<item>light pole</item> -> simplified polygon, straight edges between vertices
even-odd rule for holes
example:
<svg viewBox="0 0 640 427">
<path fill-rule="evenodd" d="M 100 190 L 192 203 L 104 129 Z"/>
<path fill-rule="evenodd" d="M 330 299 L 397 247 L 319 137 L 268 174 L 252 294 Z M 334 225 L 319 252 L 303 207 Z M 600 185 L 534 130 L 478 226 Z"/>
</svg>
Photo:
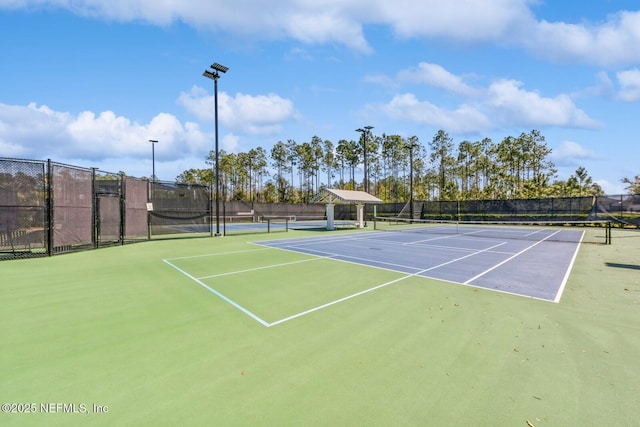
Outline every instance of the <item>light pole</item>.
<svg viewBox="0 0 640 427">
<path fill-rule="evenodd" d="M 214 71 L 205 70 L 202 75 L 214 81 L 214 99 L 215 131 L 215 189 L 216 211 L 216 236 L 220 236 L 220 230 L 219 199 L 219 189 L 220 185 L 219 174 L 219 159 L 218 136 L 218 107 L 217 84 L 218 78 L 220 77 L 220 73 L 225 73 L 229 68 L 218 63 L 213 63 L 210 67 Z"/>
<path fill-rule="evenodd" d="M 152 145 L 152 174 L 151 179 L 154 183 L 156 179 L 155 168 L 155 144 L 159 143 L 158 142 L 158 140 L 149 139 L 148 142 L 150 142 Z"/>
<path fill-rule="evenodd" d="M 410 220 L 413 221 L 414 217 L 414 210 L 413 197 L 414 193 L 413 186 L 413 149 L 419 146 L 414 141 L 408 146 L 410 158 L 410 197 L 409 201 L 410 205 Z"/>
<path fill-rule="evenodd" d="M 364 191 L 368 193 L 369 192 L 368 179 L 368 174 L 367 151 L 367 134 L 374 126 L 366 126 L 362 128 L 355 129 L 362 134 L 363 157 L 364 165 Z"/>
</svg>

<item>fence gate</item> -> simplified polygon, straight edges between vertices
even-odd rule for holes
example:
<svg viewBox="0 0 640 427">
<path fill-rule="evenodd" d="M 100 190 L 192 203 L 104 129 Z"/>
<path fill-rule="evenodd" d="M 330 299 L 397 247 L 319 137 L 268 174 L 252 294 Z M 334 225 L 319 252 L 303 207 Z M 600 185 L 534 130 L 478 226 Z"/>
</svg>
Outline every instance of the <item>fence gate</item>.
<svg viewBox="0 0 640 427">
<path fill-rule="evenodd" d="M 122 243 L 123 229 L 123 204 L 122 177 L 109 174 L 105 175 L 98 173 L 94 182 L 95 206 L 95 243 L 96 247 L 119 244 Z"/>
</svg>

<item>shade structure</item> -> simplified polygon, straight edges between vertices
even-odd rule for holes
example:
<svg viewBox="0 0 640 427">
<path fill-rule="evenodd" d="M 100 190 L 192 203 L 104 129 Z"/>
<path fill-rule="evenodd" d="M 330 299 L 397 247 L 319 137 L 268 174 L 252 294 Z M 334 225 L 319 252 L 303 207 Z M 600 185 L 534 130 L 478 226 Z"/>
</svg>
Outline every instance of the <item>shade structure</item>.
<svg viewBox="0 0 640 427">
<path fill-rule="evenodd" d="M 323 189 L 311 199 L 311 203 L 325 203 L 342 204 L 359 203 L 363 204 L 370 203 L 382 203 L 382 200 L 364 191 L 347 190 L 333 189 Z"/>
<path fill-rule="evenodd" d="M 364 204 L 369 203 L 382 203 L 382 200 L 366 192 L 362 191 L 331 189 L 325 188 L 313 197 L 311 203 L 325 203 L 327 215 L 327 230 L 334 230 L 333 217 L 333 208 L 335 204 L 348 204 L 355 203 L 357 206 L 357 225 L 360 229 L 365 226 L 364 215 Z"/>
</svg>

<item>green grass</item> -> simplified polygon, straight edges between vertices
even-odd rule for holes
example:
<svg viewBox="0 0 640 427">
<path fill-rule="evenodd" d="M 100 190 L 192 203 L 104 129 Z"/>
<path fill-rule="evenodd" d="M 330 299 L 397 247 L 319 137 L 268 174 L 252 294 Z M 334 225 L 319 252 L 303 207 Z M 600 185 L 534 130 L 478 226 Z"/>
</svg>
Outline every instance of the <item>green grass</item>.
<svg viewBox="0 0 640 427">
<path fill-rule="evenodd" d="M 401 277 L 399 273 L 325 259 L 306 261 L 310 256 L 248 244 L 259 239 L 319 236 L 318 232 L 158 241 L 53 257 L 0 263 L 0 402 L 26 403 L 84 403 L 90 412 L 93 404 L 109 406 L 107 414 L 0 414 L 0 425 L 129 425 L 134 426 L 217 425 L 234 426 L 421 425 L 526 426 L 527 421 L 536 426 L 636 426 L 640 401 L 640 233 L 614 230 L 613 245 L 582 245 L 561 302 L 557 304 L 413 277 L 271 327 L 267 328 L 162 261 L 166 259 L 195 276 L 218 275 L 201 281 L 271 323 L 299 312 Z M 177 260 L 173 259 L 201 255 L 208 256 Z"/>
</svg>

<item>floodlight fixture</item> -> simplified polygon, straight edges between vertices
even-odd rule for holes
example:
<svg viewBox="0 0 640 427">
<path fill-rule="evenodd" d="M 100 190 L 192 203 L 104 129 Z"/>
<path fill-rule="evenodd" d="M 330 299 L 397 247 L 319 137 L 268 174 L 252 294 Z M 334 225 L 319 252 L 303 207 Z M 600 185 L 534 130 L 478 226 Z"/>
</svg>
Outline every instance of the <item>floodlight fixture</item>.
<svg viewBox="0 0 640 427">
<path fill-rule="evenodd" d="M 203 73 L 203 76 L 209 78 L 213 80 L 217 79 L 218 76 L 215 74 L 207 70 L 206 69 Z"/>
<path fill-rule="evenodd" d="M 211 68 L 215 70 L 220 72 L 225 73 L 227 72 L 229 68 L 225 66 L 218 63 L 213 63 L 211 66 Z"/>
</svg>

